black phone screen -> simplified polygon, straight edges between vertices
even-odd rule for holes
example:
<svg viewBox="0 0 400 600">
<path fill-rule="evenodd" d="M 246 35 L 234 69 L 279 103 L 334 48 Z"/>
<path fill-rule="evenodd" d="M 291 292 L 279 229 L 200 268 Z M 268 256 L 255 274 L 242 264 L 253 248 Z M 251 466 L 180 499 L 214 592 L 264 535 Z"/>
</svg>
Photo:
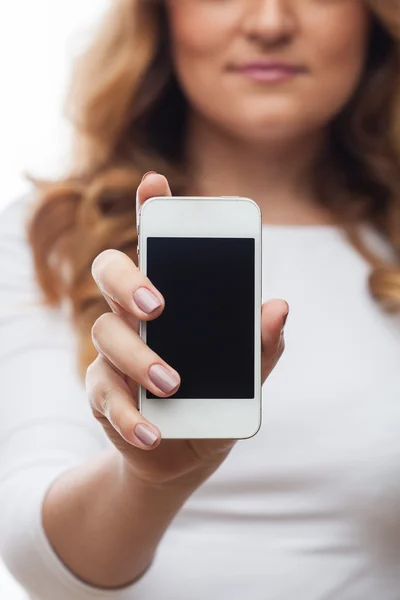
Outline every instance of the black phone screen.
<svg viewBox="0 0 400 600">
<path fill-rule="evenodd" d="M 254 398 L 255 282 L 255 238 L 217 238 L 147 237 L 147 276 L 165 297 L 166 306 L 160 317 L 147 323 L 147 345 L 179 373 L 182 385 L 172 397 L 193 399 Z M 158 397 L 146 390 L 146 398 Z"/>
</svg>

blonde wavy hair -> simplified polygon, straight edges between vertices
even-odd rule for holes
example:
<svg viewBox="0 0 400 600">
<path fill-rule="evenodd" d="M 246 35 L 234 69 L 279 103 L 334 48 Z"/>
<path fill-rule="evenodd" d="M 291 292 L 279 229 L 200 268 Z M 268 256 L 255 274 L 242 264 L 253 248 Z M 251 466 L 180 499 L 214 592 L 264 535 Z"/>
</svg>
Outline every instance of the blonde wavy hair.
<svg viewBox="0 0 400 600">
<path fill-rule="evenodd" d="M 78 336 L 78 369 L 82 377 L 97 354 L 91 339 L 92 324 L 102 314 L 110 309 L 90 274 L 93 259 L 106 248 L 118 248 L 136 261 L 136 190 L 145 171 L 155 170 L 168 176 L 174 194 L 183 194 L 188 184 L 189 173 L 182 150 L 187 104 L 173 71 L 169 47 L 167 15 L 162 2 L 151 0 L 115 0 L 88 49 L 76 59 L 66 106 L 75 134 L 68 174 L 60 181 L 45 181 L 32 178 L 37 194 L 34 209 L 28 223 L 28 239 L 32 250 L 37 280 L 43 293 L 43 303 L 54 308 L 65 300 L 69 303 L 72 323 Z M 335 214 L 349 240 L 370 263 L 369 289 L 373 297 L 390 313 L 400 309 L 400 2 L 396 0 L 368 0 L 374 20 L 365 71 L 357 89 L 346 106 L 330 125 L 330 140 L 314 174 L 320 203 Z M 367 247 L 359 231 L 362 221 L 371 224 L 384 238 L 394 252 L 395 260 L 389 264 Z"/>
</svg>

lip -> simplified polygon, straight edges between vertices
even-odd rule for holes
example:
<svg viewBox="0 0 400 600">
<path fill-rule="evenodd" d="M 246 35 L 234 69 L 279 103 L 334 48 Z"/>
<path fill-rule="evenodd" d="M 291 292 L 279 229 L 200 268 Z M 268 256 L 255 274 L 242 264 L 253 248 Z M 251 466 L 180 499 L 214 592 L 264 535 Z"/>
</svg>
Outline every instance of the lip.
<svg viewBox="0 0 400 600">
<path fill-rule="evenodd" d="M 289 80 L 306 71 L 304 67 L 279 61 L 258 60 L 236 65 L 231 67 L 230 71 L 236 72 L 253 81 L 274 83 Z"/>
</svg>

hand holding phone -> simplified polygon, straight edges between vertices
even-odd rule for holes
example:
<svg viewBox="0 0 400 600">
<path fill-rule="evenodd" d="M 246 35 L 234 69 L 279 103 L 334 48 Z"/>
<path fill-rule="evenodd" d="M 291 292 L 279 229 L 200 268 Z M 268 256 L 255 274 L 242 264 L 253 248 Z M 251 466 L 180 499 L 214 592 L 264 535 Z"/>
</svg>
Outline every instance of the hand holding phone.
<svg viewBox="0 0 400 600">
<path fill-rule="evenodd" d="M 86 385 L 93 412 L 105 428 L 107 435 L 142 479 L 157 484 L 186 476 L 194 470 L 206 468 L 207 474 L 222 462 L 234 444 L 235 439 L 165 439 L 161 442 L 162 430 L 138 411 L 138 385 L 150 391 L 161 402 L 168 398 L 168 394 L 162 394 L 148 376 L 154 364 L 160 365 L 175 374 L 175 369 L 145 343 L 138 334 L 137 321 L 154 322 L 161 316 L 166 305 L 163 296 L 150 279 L 123 253 L 113 250 L 107 250 L 99 255 L 93 263 L 92 273 L 112 311 L 101 316 L 95 323 L 92 331 L 94 343 L 100 354 L 89 368 Z M 261 311 L 261 384 L 266 379 L 277 363 L 284 350 L 285 345 L 281 331 L 288 307 L 286 301 L 277 299 L 264 304 Z M 138 203 L 141 207 L 150 197 L 171 196 L 167 180 L 161 175 L 152 174 L 145 178 L 138 190 Z M 133 300 L 138 288 L 147 290 L 162 302 L 154 311 L 147 313 Z M 151 450 L 151 456 L 139 450 Z M 247 399 L 239 399 L 242 403 Z"/>
</svg>

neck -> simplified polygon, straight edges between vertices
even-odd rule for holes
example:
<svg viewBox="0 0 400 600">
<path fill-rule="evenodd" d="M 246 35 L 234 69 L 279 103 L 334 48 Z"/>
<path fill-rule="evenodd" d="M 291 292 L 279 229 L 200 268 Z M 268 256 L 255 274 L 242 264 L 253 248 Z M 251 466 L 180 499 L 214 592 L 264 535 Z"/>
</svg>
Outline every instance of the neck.
<svg viewBox="0 0 400 600">
<path fill-rule="evenodd" d="M 332 223 L 333 219 L 326 209 L 318 205 L 313 190 L 312 175 L 316 159 L 325 141 L 325 132 L 320 131 L 306 137 L 266 144 L 247 143 L 217 129 L 192 113 L 188 122 L 187 144 L 187 154 L 192 175 L 190 194 L 202 196 L 243 196 L 252 198 L 261 208 L 264 223 L 281 224 L 314 225 Z"/>
</svg>

